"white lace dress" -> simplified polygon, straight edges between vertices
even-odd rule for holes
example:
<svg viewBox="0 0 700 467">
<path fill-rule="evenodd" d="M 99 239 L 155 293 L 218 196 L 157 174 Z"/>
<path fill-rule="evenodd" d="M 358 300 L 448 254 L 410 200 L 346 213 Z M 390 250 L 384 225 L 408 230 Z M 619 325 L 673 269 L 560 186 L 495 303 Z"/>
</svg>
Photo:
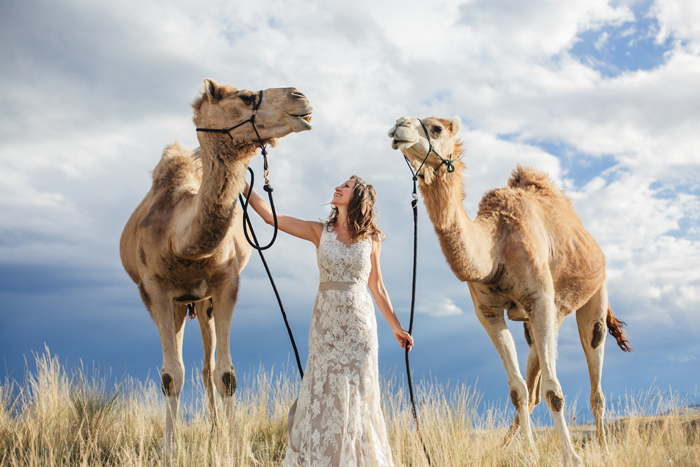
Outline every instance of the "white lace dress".
<svg viewBox="0 0 700 467">
<path fill-rule="evenodd" d="M 320 467 L 393 466 L 384 419 L 381 409 L 378 375 L 378 355 L 377 326 L 373 303 L 367 287 L 371 266 L 372 241 L 368 239 L 355 243 L 349 247 L 338 240 L 334 232 L 328 232 L 325 225 L 316 256 L 320 272 L 320 284 L 312 315 L 309 338 L 309 355 L 299 396 L 289 416 L 289 441 L 284 463 L 284 467 L 301 466 Z"/>
</svg>

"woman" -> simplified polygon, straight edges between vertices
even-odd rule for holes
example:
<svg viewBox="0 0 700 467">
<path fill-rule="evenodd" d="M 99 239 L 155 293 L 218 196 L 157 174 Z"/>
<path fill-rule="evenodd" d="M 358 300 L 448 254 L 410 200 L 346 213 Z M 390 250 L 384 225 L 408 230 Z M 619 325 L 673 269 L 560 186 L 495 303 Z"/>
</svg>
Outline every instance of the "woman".
<svg viewBox="0 0 700 467">
<path fill-rule="evenodd" d="M 401 327 L 383 283 L 380 268 L 380 254 L 383 235 L 377 226 L 373 206 L 377 196 L 374 189 L 357 176 L 353 176 L 335 189 L 330 217 L 326 223 L 302 220 L 277 214 L 279 229 L 316 245 L 320 277 L 320 284 L 313 311 L 309 336 L 309 355 L 299 397 L 290 410 L 289 423 L 289 442 L 283 466 L 339 467 L 362 466 L 394 466 L 381 410 L 378 371 L 378 352 L 376 319 L 368 288 L 402 348 L 414 345 L 411 335 Z M 271 208 L 256 194 L 251 193 L 250 205 L 269 224 L 273 223 Z"/>
</svg>

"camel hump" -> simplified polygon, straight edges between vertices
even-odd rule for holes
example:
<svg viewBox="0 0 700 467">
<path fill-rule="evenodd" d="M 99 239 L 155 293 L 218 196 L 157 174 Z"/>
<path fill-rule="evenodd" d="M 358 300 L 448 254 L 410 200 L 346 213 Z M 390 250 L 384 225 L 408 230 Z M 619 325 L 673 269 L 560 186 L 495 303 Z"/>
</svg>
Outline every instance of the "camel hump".
<svg viewBox="0 0 700 467">
<path fill-rule="evenodd" d="M 185 149 L 177 142 L 167 146 L 164 150 L 161 159 L 153 171 L 153 186 L 157 189 L 176 189 L 185 185 L 190 185 L 194 188 L 198 188 L 201 183 L 201 160 L 191 151 Z"/>
<path fill-rule="evenodd" d="M 562 195 L 562 191 L 557 187 L 547 173 L 535 169 L 530 167 L 522 167 L 519 163 L 516 168 L 512 171 L 511 176 L 508 182 L 508 187 L 515 189 L 522 189 L 528 191 L 536 191 L 544 194 L 557 195 Z"/>
</svg>

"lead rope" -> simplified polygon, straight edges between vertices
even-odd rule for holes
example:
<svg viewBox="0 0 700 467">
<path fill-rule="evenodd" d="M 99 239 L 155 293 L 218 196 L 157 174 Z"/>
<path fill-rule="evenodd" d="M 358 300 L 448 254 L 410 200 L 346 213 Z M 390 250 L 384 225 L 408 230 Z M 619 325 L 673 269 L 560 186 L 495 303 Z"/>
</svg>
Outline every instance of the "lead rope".
<svg viewBox="0 0 700 467">
<path fill-rule="evenodd" d="M 240 194 L 239 197 L 243 210 L 244 218 L 243 228 L 245 237 L 249 244 L 255 249 L 260 252 L 269 248 L 273 245 L 276 239 L 278 231 L 278 221 L 272 193 L 274 190 L 270 183 L 268 178 L 269 172 L 267 161 L 267 152 L 265 146 L 261 145 L 264 162 L 264 169 L 263 173 L 265 181 L 263 188 L 268 194 L 269 203 L 271 207 L 274 227 L 272 239 L 270 241 L 266 246 L 261 247 L 256 238 L 252 242 L 249 236 L 248 229 L 254 237 L 252 225 L 248 216 L 249 192 L 245 200 Z M 248 169 L 251 174 L 251 190 L 254 177 L 254 175 L 252 170 L 249 166 Z"/>
<path fill-rule="evenodd" d="M 263 254 L 263 250 L 270 247 L 274 243 L 277 231 L 277 217 L 274 208 L 272 208 L 275 224 L 275 234 L 271 242 L 265 247 L 260 247 L 256 236 L 253 229 L 252 224 L 247 212 L 248 201 L 254 185 L 254 173 L 252 169 L 248 167 L 251 177 L 251 181 L 249 185 L 249 191 L 246 195 L 245 201 L 242 195 L 239 195 L 239 201 L 243 207 L 243 222 L 246 238 L 253 248 L 257 250 L 266 271 L 282 314 L 285 324 L 294 352 L 300 376 L 302 380 L 304 375 L 297 347 L 293 335 L 282 301 L 268 265 Z M 266 162 L 265 164 L 265 182 L 266 180 L 265 190 L 268 192 L 272 207 L 273 206 L 271 193 L 272 189 L 267 178 L 268 171 Z M 246 230 L 246 226 L 250 229 L 250 233 L 252 237 L 252 243 Z M 271 190 L 267 190 L 268 186 Z"/>
<path fill-rule="evenodd" d="M 423 122 L 419 118 L 419 121 L 426 135 L 429 145 L 429 149 L 418 170 L 414 171 L 409 159 L 404 155 L 406 161 L 412 174 L 413 188 L 411 205 L 413 214 L 414 224 L 413 270 L 412 281 L 411 303 L 409 329 L 409 334 L 413 335 L 413 326 L 415 311 L 416 279 L 417 277 L 417 241 L 418 217 L 417 202 L 418 198 L 417 191 L 417 183 L 418 177 L 423 177 L 420 172 L 431 153 L 435 154 L 441 159 L 441 163 L 436 167 L 435 172 L 439 169 L 442 164 L 445 164 L 449 173 L 454 172 L 455 168 L 451 157 L 446 159 L 436 152 L 432 146 L 429 133 Z M 416 431 L 423 448 L 428 464 L 432 466 L 431 459 L 424 441 L 421 434 L 417 413 L 413 388 L 413 382 L 411 374 L 409 356 L 409 348 L 407 347 L 405 351 L 406 371 L 413 417 L 416 427 Z"/>
<path fill-rule="evenodd" d="M 415 190 L 416 177 L 414 173 L 414 188 L 413 199 L 411 203 L 413 213 L 414 225 L 414 245 L 413 268 L 412 284 L 409 332 L 412 336 L 415 310 L 416 281 L 417 273 L 417 216 L 418 212 L 417 207 L 417 195 Z M 405 350 L 406 371 L 413 417 L 416 427 L 416 431 L 423 448 L 428 464 L 432 465 L 430 457 L 426 446 L 421 434 L 417 413 L 413 388 L 409 357 L 409 345 Z"/>
</svg>

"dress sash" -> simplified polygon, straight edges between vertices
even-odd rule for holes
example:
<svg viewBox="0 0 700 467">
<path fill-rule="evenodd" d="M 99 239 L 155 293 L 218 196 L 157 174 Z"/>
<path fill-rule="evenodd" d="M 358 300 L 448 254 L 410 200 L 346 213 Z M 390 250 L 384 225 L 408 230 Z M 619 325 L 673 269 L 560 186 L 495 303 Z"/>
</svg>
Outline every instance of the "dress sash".
<svg viewBox="0 0 700 467">
<path fill-rule="evenodd" d="M 352 291 L 366 291 L 367 285 L 357 282 L 330 281 L 329 281 L 321 282 L 319 285 L 318 291 L 329 290 Z"/>
</svg>

